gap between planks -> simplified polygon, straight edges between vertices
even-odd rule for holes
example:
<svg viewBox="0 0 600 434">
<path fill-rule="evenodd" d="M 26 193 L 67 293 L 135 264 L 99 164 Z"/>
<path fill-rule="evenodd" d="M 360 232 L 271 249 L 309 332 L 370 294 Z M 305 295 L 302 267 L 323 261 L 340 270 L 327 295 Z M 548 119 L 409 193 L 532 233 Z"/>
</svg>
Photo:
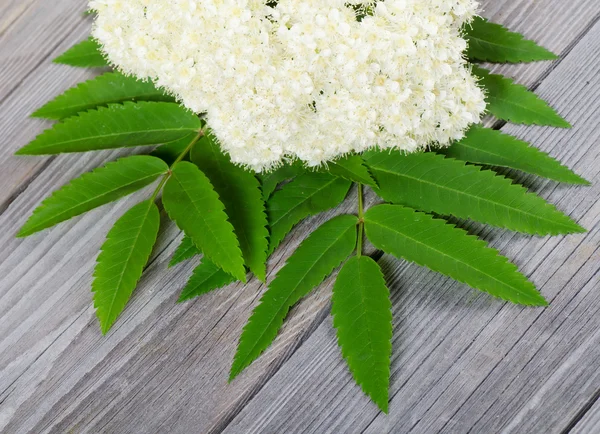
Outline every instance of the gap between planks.
<svg viewBox="0 0 600 434">
<path fill-rule="evenodd" d="M 284 358 L 285 359 L 289 357 L 289 355 L 287 352 Z M 317 325 L 322 323 L 322 319 L 321 321 L 317 321 Z M 323 317 L 324 318 L 328 317 L 327 316 L 326 313 Z M 307 334 L 306 337 L 307 338 L 311 335 Z M 271 376 L 267 377 L 270 378 L 271 378 Z M 326 310 L 323 311 L 326 312 Z M 279 366 L 281 366 L 280 364 Z M 258 390 L 260 390 L 259 388 Z M 41 175 L 41 172 L 40 173 Z"/>
</svg>

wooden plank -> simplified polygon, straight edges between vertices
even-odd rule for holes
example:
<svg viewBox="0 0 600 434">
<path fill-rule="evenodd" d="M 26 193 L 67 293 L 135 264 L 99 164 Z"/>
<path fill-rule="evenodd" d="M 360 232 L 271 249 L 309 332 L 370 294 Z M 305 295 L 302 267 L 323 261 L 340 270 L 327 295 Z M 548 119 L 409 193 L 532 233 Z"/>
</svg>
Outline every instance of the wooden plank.
<svg viewBox="0 0 600 434">
<path fill-rule="evenodd" d="M 190 264 L 165 273 L 165 265 L 174 247 L 175 232 L 171 226 L 162 233 L 157 254 L 131 304 L 113 332 L 106 339 L 100 336 L 93 314 L 89 284 L 94 257 L 107 229 L 133 200 L 109 206 L 25 241 L 13 240 L 13 235 L 37 202 L 50 191 L 77 174 L 115 157 L 117 153 L 62 157 L 49 163 L 43 172 L 39 172 L 38 159 L 12 160 L 3 153 L 10 147 L 10 153 L 27 140 L 14 133 L 0 158 L 0 167 L 9 182 L 1 194 L 13 189 L 9 197 L 14 198 L 0 218 L 2 248 L 0 259 L 0 426 L 8 432 L 30 431 L 159 431 L 176 425 L 181 432 L 207 432 L 222 429 L 326 316 L 329 285 L 325 285 L 295 309 L 281 336 L 267 354 L 230 387 L 226 385 L 227 372 L 241 328 L 264 288 L 254 282 L 242 290 L 237 286 L 216 292 L 189 304 L 175 305 L 178 291 L 191 269 Z M 37 67 L 23 73 L 30 75 L 17 85 L 1 107 L 2 113 L 11 113 L 11 121 L 1 125 L 31 134 L 40 130 L 22 117 L 41 103 L 36 98 L 53 86 L 66 87 L 73 76 L 64 76 L 74 70 L 53 65 L 44 70 L 45 61 Z M 548 0 L 526 8 L 546 16 L 545 22 L 565 30 L 569 40 L 559 39 L 554 32 L 543 35 L 549 48 L 567 47 L 593 18 L 590 13 L 574 16 L 549 14 L 553 2 Z M 271 276 L 302 238 L 321 218 L 304 223 L 270 262 Z M 34 15 L 42 37 L 51 41 L 54 35 L 42 19 L 59 20 L 49 10 Z M 574 11 L 593 10 L 595 1 L 576 0 L 569 5 Z M 61 16 L 75 14 L 76 6 L 69 0 L 60 0 Z M 67 37 L 80 40 L 89 24 L 82 21 Z M 23 31 L 20 37 L 35 38 L 36 26 L 28 25 L 31 36 Z M 351 200 L 341 211 L 356 209 Z M 546 64 L 540 72 L 544 74 L 552 65 Z M 504 17 L 518 21 L 520 16 Z"/>
<path fill-rule="evenodd" d="M 517 263 L 552 303 L 548 309 L 528 309 L 502 303 L 420 267 L 396 261 L 387 256 L 382 259 L 393 291 L 394 337 L 390 415 L 385 416 L 365 397 L 354 383 L 341 358 L 330 319 L 326 320 L 232 422 L 225 432 L 257 433 L 262 432 L 361 432 L 372 433 L 395 432 L 562 432 L 600 391 L 600 376 L 596 362 L 600 356 L 600 298 L 597 293 L 600 283 L 600 149 L 597 144 L 600 140 L 600 84 L 596 78 L 600 67 L 600 26 L 599 22 L 539 87 L 538 92 L 575 123 L 572 131 L 508 126 L 504 130 L 532 142 L 555 155 L 595 183 L 591 188 L 561 186 L 531 177 L 519 178 L 571 214 L 590 230 L 589 234 L 550 238 L 535 238 L 470 226 Z M 584 426 L 595 426 L 595 419 Z"/>
<path fill-rule="evenodd" d="M 587 434 L 600 432 L 600 401 L 598 401 L 598 393 L 592 397 L 587 406 L 581 409 L 578 420 L 572 421 L 572 427 L 568 432 L 572 434 Z"/>
<path fill-rule="evenodd" d="M 36 0 L 25 2 L 12 2 L 4 9 L 0 23 L 0 114 L 0 128 L 2 132 L 0 152 L 0 170 L 3 187 L 0 191 L 0 211 L 6 208 L 12 199 L 44 168 L 45 160 L 30 158 L 18 158 L 13 155 L 16 150 L 35 138 L 41 131 L 50 126 L 50 122 L 28 119 L 29 115 L 46 102 L 70 87 L 93 76 L 93 72 L 50 63 L 52 59 L 77 42 L 88 36 L 91 20 L 83 16 L 86 2 L 78 0 L 68 0 L 52 1 Z"/>
<path fill-rule="evenodd" d="M 204 433 L 220 421 L 218 417 L 254 393 L 254 388 L 278 366 L 284 356 L 311 327 L 317 312 L 322 311 L 327 299 L 315 298 L 288 326 L 287 338 L 271 349 L 263 361 L 263 369 L 246 377 L 233 388 L 226 387 L 227 374 L 240 330 L 263 288 L 255 281 L 246 286 L 234 285 L 190 303 L 176 305 L 177 294 L 191 270 L 191 264 L 167 272 L 166 265 L 175 246 L 172 226 L 163 234 L 159 252 L 129 307 L 112 332 L 105 338 L 100 335 L 93 312 L 89 287 L 93 259 L 105 233 L 112 222 L 133 200 L 114 206 L 108 206 L 85 217 L 24 241 L 0 264 L 0 273 L 4 274 L 0 328 L 0 401 L 4 401 L 0 409 L 0 427 L 10 431 L 40 431 L 55 425 L 60 432 L 88 425 L 94 431 L 119 431 L 124 427 L 144 427 L 144 431 L 158 430 L 161 424 L 183 417 L 187 426 Z M 71 177 L 72 173 L 60 174 L 63 165 L 53 163 L 15 204 L 15 209 L 30 208 L 36 200 L 25 198 L 49 182 L 51 176 Z M 270 263 L 270 270 L 276 271 L 282 261 L 321 218 L 303 224 Z M 6 219 L 19 219 L 10 207 Z M 339 211 L 355 209 L 355 204 L 351 202 Z M 169 395 L 169 405 L 164 402 L 164 394 Z"/>
</svg>

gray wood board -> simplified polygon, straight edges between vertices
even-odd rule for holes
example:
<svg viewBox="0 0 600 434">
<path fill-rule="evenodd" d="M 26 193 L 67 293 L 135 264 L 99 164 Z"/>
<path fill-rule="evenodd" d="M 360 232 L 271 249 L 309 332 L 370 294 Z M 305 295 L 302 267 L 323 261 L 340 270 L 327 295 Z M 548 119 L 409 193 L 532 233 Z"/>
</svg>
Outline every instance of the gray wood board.
<svg viewBox="0 0 600 434">
<path fill-rule="evenodd" d="M 360 391 L 345 368 L 336 345 L 335 333 L 328 318 L 231 423 L 226 432 L 371 432 L 427 432 L 561 432 L 572 424 L 591 399 L 596 399 L 600 386 L 598 359 L 600 355 L 600 270 L 600 132 L 599 110 L 600 28 L 599 22 L 538 88 L 539 93 L 576 125 L 571 131 L 507 125 L 503 130 L 529 141 L 556 156 L 595 183 L 591 188 L 568 187 L 522 175 L 518 179 L 566 211 L 591 231 L 587 234 L 552 238 L 526 237 L 503 231 L 470 227 L 515 261 L 552 303 L 548 309 L 526 309 L 499 302 L 425 269 L 386 257 L 382 258 L 393 290 L 394 336 L 390 414 L 384 416 Z"/>
<path fill-rule="evenodd" d="M 394 425 L 411 408 L 394 399 L 390 418 L 381 418 L 353 385 L 337 352 L 327 315 L 331 280 L 295 308 L 280 337 L 267 353 L 231 385 L 226 385 L 227 374 L 241 328 L 265 287 L 254 282 L 244 288 L 237 284 L 180 306 L 174 302 L 194 264 L 186 264 L 169 271 L 165 268 L 179 235 L 172 226 L 165 226 L 151 264 L 131 304 L 108 337 L 101 337 L 94 315 L 89 288 L 96 253 L 113 221 L 144 194 L 105 207 L 26 240 L 14 240 L 14 234 L 40 200 L 69 179 L 119 155 L 111 152 L 44 159 L 12 157 L 14 151 L 37 135 L 48 124 L 25 118 L 46 100 L 77 82 L 92 76 L 91 72 L 50 64 L 50 59 L 88 34 L 90 21 L 81 16 L 85 2 L 73 0 L 47 1 L 4 2 L 0 8 L 0 124 L 3 134 L 0 162 L 3 189 L 0 193 L 0 243 L 0 417 L 0 428 L 7 432 L 158 432 L 162 431 L 195 432 L 221 431 L 239 414 L 229 430 L 244 433 L 251 422 L 271 417 L 265 411 L 274 405 L 278 410 L 272 424 L 255 425 L 267 430 L 293 416 L 303 423 L 295 428 L 311 428 L 308 419 L 321 417 L 320 408 L 332 410 L 322 427 L 334 427 L 339 413 L 332 407 L 354 409 L 352 416 L 362 427 L 375 418 L 371 429 Z M 447 342 L 473 339 L 468 330 L 463 334 L 436 327 L 442 322 L 487 324 L 488 318 L 506 310 L 522 316 L 531 314 L 475 296 L 462 287 L 410 267 L 400 266 L 385 256 L 394 291 L 397 325 L 394 350 L 394 395 L 403 396 L 399 380 L 422 363 L 409 355 L 418 353 L 420 342 L 431 344 L 427 359 L 443 357 Z M 560 54 L 575 53 L 588 37 L 575 46 L 594 23 L 600 10 L 596 0 L 564 2 L 551 0 L 537 2 L 506 0 L 488 3 L 486 15 L 526 33 Z M 594 120 L 588 103 L 597 84 L 594 80 L 584 95 L 578 86 L 586 76 L 579 73 L 559 83 L 567 89 L 545 81 L 539 90 L 582 128 L 561 135 L 541 129 L 509 129 L 563 158 L 594 181 L 597 177 L 587 165 L 593 160 Z M 578 239 L 534 240 L 491 232 L 484 234 L 522 265 L 529 259 L 537 265 L 558 241 L 564 254 L 543 263 L 552 270 L 577 247 Z M 590 226 L 596 213 L 577 207 L 584 193 L 590 207 L 596 190 L 570 190 L 526 179 L 534 187 Z M 336 371 L 331 390 L 315 378 L 310 403 L 289 407 L 302 393 L 302 384 L 309 386 L 307 377 L 296 376 L 298 359 L 319 379 L 329 371 L 305 358 L 313 350 L 318 358 L 326 356 Z M 272 258 L 269 268 L 272 277 L 300 241 L 327 215 L 303 223 Z M 548 62 L 511 68 L 509 73 L 530 86 L 537 86 L 559 62 Z M 439 414 L 452 410 L 447 400 L 431 401 L 436 389 L 420 401 L 413 397 L 411 406 L 421 409 L 426 405 Z M 397 304 L 409 301 L 424 321 L 411 331 L 404 328 L 408 311 Z M 576 264 L 592 264 L 582 253 L 577 262 L 561 273 L 564 279 L 580 277 Z M 447 373 L 435 369 L 429 374 L 436 384 L 450 381 Z M 588 49 L 580 60 L 588 72 L 594 62 Z M 503 336 L 504 345 L 527 345 L 513 336 Z M 553 306 L 555 315 L 567 315 L 570 310 L 560 304 Z M 355 210 L 354 195 L 339 212 Z M 405 279 L 418 279 L 409 286 L 419 291 L 409 295 Z M 523 269 L 535 279 L 539 270 L 533 266 Z M 568 153 L 557 144 L 570 138 Z M 475 423 L 471 414 L 455 416 Z M 254 414 L 242 409 L 249 401 Z M 346 398 L 336 396 L 337 390 L 345 390 Z M 513 380 L 499 373 L 498 381 Z M 508 405 L 507 412 L 520 407 Z M 285 394 L 270 396 L 274 390 Z"/>
</svg>

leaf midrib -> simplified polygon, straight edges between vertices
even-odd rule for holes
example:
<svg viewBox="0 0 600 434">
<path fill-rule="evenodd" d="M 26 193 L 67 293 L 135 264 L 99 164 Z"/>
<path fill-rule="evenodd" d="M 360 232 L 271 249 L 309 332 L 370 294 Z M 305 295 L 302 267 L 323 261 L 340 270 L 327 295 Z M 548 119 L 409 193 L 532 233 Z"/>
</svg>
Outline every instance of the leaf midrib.
<svg viewBox="0 0 600 434">
<path fill-rule="evenodd" d="M 96 196 L 79 203 L 75 206 L 71 206 L 62 212 L 53 216 L 63 219 L 63 216 L 68 215 L 70 211 L 80 207 L 102 197 L 104 197 L 114 193 L 120 190 L 141 182 L 145 181 L 152 178 L 157 178 L 161 175 L 166 173 L 167 172 L 161 173 L 146 176 L 129 182 L 120 186 L 107 191 L 101 195 Z M 35 229 L 54 219 L 46 219 L 40 224 L 34 226 Z"/>
<path fill-rule="evenodd" d="M 273 227 L 278 224 L 282 220 L 289 215 L 303 204 L 316 195 L 324 190 L 338 180 L 336 177 L 332 177 L 332 179 L 325 184 L 323 184 L 318 188 L 313 191 L 309 196 L 305 196 L 302 201 L 298 203 L 293 207 L 291 208 L 278 219 L 270 225 Z"/>
<path fill-rule="evenodd" d="M 495 46 L 501 48 L 507 48 L 513 51 L 532 55 L 532 56 L 537 57 L 534 53 L 532 54 L 532 49 L 523 48 L 508 44 L 502 44 L 489 40 L 483 39 L 479 37 L 468 35 L 469 40 L 474 40 L 479 43 L 483 43 Z M 529 40 L 523 38 L 518 40 L 519 43 L 522 43 Z M 541 47 L 538 47 L 545 51 L 547 51 Z M 508 58 L 510 57 L 510 54 L 505 57 Z"/>
<path fill-rule="evenodd" d="M 262 339 L 269 328 L 270 328 L 278 314 L 282 310 L 283 306 L 289 306 L 289 301 L 295 293 L 297 289 L 317 263 L 322 258 L 346 235 L 348 231 L 354 229 L 354 224 L 348 228 L 328 246 L 326 250 L 319 256 L 313 261 L 309 269 L 302 276 L 294 287 L 289 293 L 285 300 L 285 304 L 281 304 L 277 311 L 271 317 L 266 327 L 264 327 L 258 339 L 254 340 L 256 342 L 247 353 L 243 360 L 242 366 L 245 366 L 250 354 L 256 349 L 258 342 Z"/>
<path fill-rule="evenodd" d="M 362 283 L 362 274 L 361 270 L 360 257 L 357 264 L 358 270 L 360 290 L 359 289 L 361 304 L 360 302 L 360 306 L 365 308 L 361 310 L 361 315 L 359 315 L 359 318 L 364 318 L 368 316 L 368 314 L 366 311 L 366 305 L 365 301 L 366 299 L 365 294 L 363 290 L 364 286 Z M 368 330 L 368 345 L 370 349 L 369 355 L 369 359 L 372 360 L 374 352 L 373 340 L 372 337 L 373 331 L 371 327 L 371 322 L 365 319 L 363 320 Z"/>
<path fill-rule="evenodd" d="M 497 157 L 505 161 L 516 161 L 515 159 L 509 158 L 497 153 L 491 151 L 487 149 L 482 149 L 468 144 L 464 141 L 461 141 L 454 144 L 453 146 L 460 146 L 479 152 L 490 155 L 494 157 Z M 524 145 L 527 146 L 527 151 L 531 153 L 530 151 L 533 150 L 537 155 L 545 160 L 543 168 L 547 170 L 551 170 L 553 173 L 557 171 L 556 168 L 548 168 L 547 163 L 549 163 L 548 158 L 550 158 L 548 155 L 541 151 L 531 147 L 526 144 Z M 523 164 L 517 161 L 515 164 L 521 165 L 521 167 L 533 167 L 533 169 L 527 169 L 530 170 L 535 169 L 535 166 L 527 164 Z M 559 164 L 558 168 L 559 167 L 564 167 Z M 493 163 L 496 164 L 503 164 L 501 163 Z M 518 170 L 520 168 L 515 166 Z"/>
<path fill-rule="evenodd" d="M 135 134 L 139 134 L 144 133 L 144 134 L 160 132 L 166 132 L 185 131 L 186 133 L 195 132 L 197 131 L 197 128 L 190 128 L 173 128 L 151 129 L 137 130 L 115 133 L 111 133 L 102 135 L 98 135 L 82 137 L 74 139 L 55 142 L 45 146 L 37 148 L 38 150 L 42 150 L 47 148 L 51 148 L 58 145 L 68 144 L 85 141 L 98 139 L 101 138 L 105 138 Z"/>
<path fill-rule="evenodd" d="M 400 177 L 403 177 L 430 185 L 466 196 L 485 202 L 508 209 L 527 216 L 553 224 L 559 225 L 570 230 L 575 228 L 562 223 L 561 223 L 521 210 L 496 202 L 466 192 L 462 190 L 455 189 L 439 184 L 414 177 L 396 172 L 376 166 L 372 166 L 375 170 L 380 171 Z M 531 193 L 525 192 L 526 195 Z M 505 224 L 503 227 L 507 227 Z M 480 221 L 482 220 L 476 219 Z"/>
<path fill-rule="evenodd" d="M 246 230 L 249 223 L 249 219 L 239 219 L 238 216 L 244 212 L 243 205 L 241 210 L 239 210 L 241 203 L 237 201 L 228 201 L 233 209 L 227 211 L 227 205 L 221 200 L 224 204 L 231 224 L 238 239 L 240 249 L 245 260 L 249 268 L 254 268 L 255 263 L 250 266 L 250 260 L 255 258 L 255 254 L 253 247 L 255 247 Z M 217 153 L 214 146 L 209 146 L 207 151 L 213 154 L 212 158 L 215 163 L 215 165 L 220 183 L 224 188 L 228 189 L 228 181 L 225 169 L 225 164 L 223 160 L 224 156 Z M 240 231 L 237 231 L 236 225 L 232 224 L 234 220 L 238 223 Z M 242 234 L 237 233 L 242 231 Z"/>
<path fill-rule="evenodd" d="M 550 109 L 547 105 L 543 105 L 544 111 L 535 110 L 524 105 L 518 104 L 515 100 L 502 98 L 495 96 L 488 95 L 489 100 L 495 100 L 503 103 L 506 105 L 511 106 L 522 109 L 524 111 L 529 113 L 533 113 L 552 122 L 556 122 L 567 123 L 561 117 L 553 113 L 546 113 L 546 111 Z M 527 92 L 528 89 L 515 83 L 511 83 L 511 85 L 523 87 Z M 530 122 L 536 123 L 539 121 L 535 120 L 533 121 L 527 121 Z M 541 103 L 544 101 L 537 100 Z"/>
<path fill-rule="evenodd" d="M 179 301 L 184 301 L 194 297 L 191 296 L 196 292 L 196 291 L 199 286 L 215 276 L 216 275 L 221 271 L 223 271 L 215 265 L 216 269 L 212 272 L 211 272 L 209 276 L 205 277 L 200 283 L 194 285 L 194 289 L 185 291 L 180 295 Z M 194 274 L 190 280 L 196 276 Z M 200 267 L 202 264 L 198 266 Z"/>
<path fill-rule="evenodd" d="M 62 105 L 61 103 L 62 99 L 57 99 L 56 101 L 52 101 L 52 105 L 48 104 L 48 109 L 38 112 L 47 116 L 51 114 L 61 114 L 66 111 L 71 112 L 75 109 L 85 108 L 92 106 L 97 107 L 109 104 L 117 104 L 123 101 L 140 101 L 141 98 L 147 98 L 153 96 L 159 96 L 163 95 L 160 91 L 156 90 L 154 92 L 150 91 L 140 93 L 136 92 L 135 95 L 122 95 L 118 97 L 114 97 L 111 99 L 103 99 L 102 101 L 98 101 L 68 105 Z M 51 108 L 56 105 L 61 105 L 57 108 Z"/>
<path fill-rule="evenodd" d="M 112 315 L 115 302 L 123 281 L 123 278 L 130 262 L 133 256 L 133 252 L 135 251 L 144 228 L 146 221 L 154 203 L 151 201 L 142 220 L 136 234 L 134 243 L 132 245 L 126 261 L 122 264 L 126 265 L 122 269 L 122 271 L 119 276 L 118 283 L 115 290 L 113 291 L 113 295 L 107 315 L 109 322 Z"/>
<path fill-rule="evenodd" d="M 554 126 L 557 122 L 565 125 L 570 125 L 567 121 L 557 114 L 553 110 L 546 102 L 538 97 L 526 87 L 520 84 L 516 83 L 511 79 L 498 74 L 492 74 L 488 69 L 478 67 L 477 70 L 481 74 L 475 73 L 480 79 L 498 80 L 502 87 L 506 87 L 506 83 L 513 89 L 519 89 L 534 98 L 535 102 L 540 104 L 540 109 L 534 109 L 518 103 L 514 100 L 502 98 L 488 94 L 486 98 L 488 102 L 495 100 L 503 103 L 511 107 L 519 108 L 528 113 L 533 113 L 547 120 Z M 533 121 L 527 119 L 527 122 L 536 124 L 539 123 L 537 119 Z M 489 109 L 490 104 L 488 104 L 488 110 L 493 114 L 492 110 Z"/>
<path fill-rule="evenodd" d="M 369 224 L 379 226 L 399 235 L 405 238 L 436 252 L 443 256 L 466 266 L 471 269 L 476 271 L 498 282 L 503 286 L 514 289 L 528 299 L 531 299 L 531 297 L 518 288 L 508 284 L 494 276 L 461 260 L 457 259 L 442 251 L 438 250 L 438 249 L 408 235 L 380 222 L 369 219 L 366 220 Z M 467 281 L 456 279 L 471 286 Z"/>
<path fill-rule="evenodd" d="M 177 174 L 173 172 L 172 176 L 175 181 L 179 184 L 180 190 L 188 197 L 189 201 L 194 208 L 197 214 L 202 220 L 205 226 L 211 234 L 212 238 L 216 240 L 222 253 L 226 253 L 228 249 L 225 249 L 220 241 L 221 237 L 217 237 L 211 226 L 207 224 L 206 219 L 204 219 L 202 211 L 196 206 L 196 202 L 189 193 L 182 182 L 178 178 Z M 195 246 L 204 253 L 203 254 L 213 261 L 217 266 L 221 266 L 217 262 L 212 259 L 200 246 L 197 245 Z M 240 257 L 243 257 L 238 243 L 236 246 Z M 233 232 L 233 227 L 229 221 L 225 220 L 231 227 Z M 192 237 L 191 237 L 195 245 L 196 243 Z M 224 213 L 225 211 L 221 209 L 220 211 Z M 235 276 L 232 272 L 231 274 Z M 227 272 L 226 270 L 223 271 Z M 237 242 L 237 236 L 236 239 Z"/>
</svg>

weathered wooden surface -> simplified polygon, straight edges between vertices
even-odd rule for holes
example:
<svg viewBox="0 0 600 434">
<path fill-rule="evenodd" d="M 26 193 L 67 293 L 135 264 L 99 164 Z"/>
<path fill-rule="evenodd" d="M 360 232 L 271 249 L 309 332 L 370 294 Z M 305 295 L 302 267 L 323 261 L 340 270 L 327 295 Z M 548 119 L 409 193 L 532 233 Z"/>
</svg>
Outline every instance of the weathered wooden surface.
<svg viewBox="0 0 600 434">
<path fill-rule="evenodd" d="M 519 264 L 553 303 L 549 309 L 528 309 L 502 304 L 418 267 L 382 257 L 393 290 L 395 327 L 390 416 L 381 415 L 355 386 L 340 357 L 328 313 L 330 284 L 324 286 L 298 305 L 272 349 L 233 383 L 227 386 L 227 374 L 241 328 L 265 287 L 254 282 L 217 291 L 188 304 L 174 304 L 193 263 L 166 271 L 166 265 L 180 235 L 167 225 L 139 290 L 111 334 L 101 337 L 94 315 L 89 287 L 95 255 L 109 227 L 137 197 L 103 208 L 26 240 L 15 240 L 14 233 L 38 202 L 57 186 L 115 156 L 117 152 L 43 159 L 12 157 L 14 150 L 34 137 L 47 124 L 26 118 L 35 108 L 59 92 L 90 76 L 90 72 L 50 64 L 50 59 L 86 35 L 90 22 L 81 15 L 85 3 L 79 0 L 4 0 L 0 5 L 0 171 L 3 187 L 0 193 L 0 415 L 0 432 L 334 432 L 560 432 L 574 427 L 575 432 L 594 433 L 600 425 L 600 406 L 595 402 L 599 394 L 600 310 L 600 205 L 600 120 L 600 4 L 595 0 L 522 0 L 484 1 L 485 15 L 519 30 L 562 55 L 560 61 L 500 68 L 548 98 L 576 127 L 571 131 L 505 126 L 504 130 L 526 139 L 559 158 L 595 183 L 592 188 L 569 187 L 522 176 L 528 186 L 544 195 L 591 230 L 588 234 L 554 238 L 533 238 L 470 226 Z M 272 276 L 290 252 L 323 217 L 303 223 L 270 262 Z M 356 208 L 351 197 L 344 209 Z"/>
</svg>

